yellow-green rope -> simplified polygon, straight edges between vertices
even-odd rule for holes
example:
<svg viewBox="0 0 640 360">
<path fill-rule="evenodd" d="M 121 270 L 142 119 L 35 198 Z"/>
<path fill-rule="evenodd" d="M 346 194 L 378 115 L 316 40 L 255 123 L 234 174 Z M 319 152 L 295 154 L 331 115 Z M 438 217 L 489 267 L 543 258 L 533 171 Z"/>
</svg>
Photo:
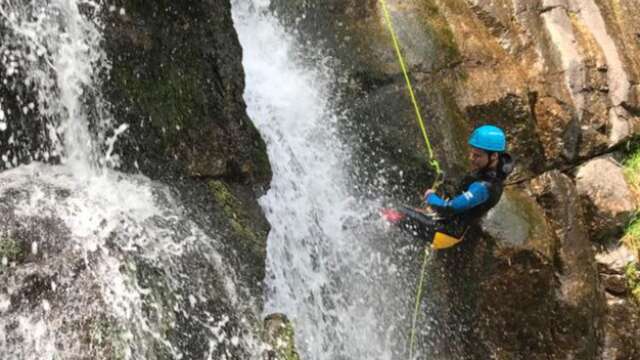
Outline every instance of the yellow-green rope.
<svg viewBox="0 0 640 360">
<path fill-rule="evenodd" d="M 386 0 L 379 0 L 383 11 L 385 20 L 389 30 L 398 60 L 400 66 L 409 92 L 411 101 L 415 110 L 416 118 L 425 141 L 429 162 L 436 172 L 437 178 L 441 176 L 442 173 L 440 165 L 436 158 L 428 135 L 426 129 L 419 105 L 416 98 L 406 65 L 394 27 L 387 7 Z"/>
<path fill-rule="evenodd" d="M 390 33 L 398 60 L 400 66 L 406 83 L 415 112 L 417 121 L 425 141 L 429 163 L 433 167 L 436 172 L 436 179 L 433 184 L 432 188 L 436 188 L 442 176 L 441 167 L 433 151 L 420 109 L 409 75 L 407 68 L 393 24 L 387 7 L 386 0 L 379 0 L 383 11 L 384 17 Z M 415 305 L 411 328 L 409 351 L 409 360 L 413 360 L 413 350 L 415 345 L 416 329 L 426 273 L 426 267 L 428 262 L 429 250 L 425 249 L 424 258 L 416 295 Z"/>
</svg>

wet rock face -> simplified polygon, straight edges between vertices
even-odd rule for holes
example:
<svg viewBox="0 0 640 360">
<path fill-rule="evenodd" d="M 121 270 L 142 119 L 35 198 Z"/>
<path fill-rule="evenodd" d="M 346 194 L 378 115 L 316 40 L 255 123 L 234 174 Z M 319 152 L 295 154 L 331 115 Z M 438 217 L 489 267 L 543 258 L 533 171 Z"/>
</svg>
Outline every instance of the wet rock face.
<svg viewBox="0 0 640 360">
<path fill-rule="evenodd" d="M 633 276 L 632 272 L 637 271 L 636 258 L 632 252 L 624 246 L 616 247 L 611 246 L 597 254 L 598 267 L 603 288 L 605 292 L 607 308 L 605 315 L 602 359 L 633 359 L 640 356 L 640 345 L 637 340 L 640 335 L 640 307 L 633 286 L 638 285 L 630 280 Z"/>
<path fill-rule="evenodd" d="M 0 81 L 0 170 L 14 167 L 34 160 L 56 162 L 58 159 L 56 155 L 48 155 L 53 146 L 48 135 L 47 126 L 50 120 L 41 118 L 38 113 L 37 102 L 37 94 L 32 87 L 24 83 L 25 74 L 17 70 L 25 55 L 24 50 L 11 40 L 15 35 L 3 20 L 0 20 L 0 74 L 2 74 L 2 81 Z"/>
<path fill-rule="evenodd" d="M 606 334 L 602 359 L 606 360 L 633 359 L 640 357 L 640 345 L 637 340 L 640 336 L 640 307 L 632 301 L 628 299 L 622 299 L 608 296 L 608 308 L 606 326 Z"/>
<path fill-rule="evenodd" d="M 68 231 L 62 222 L 54 216 L 25 218 L 15 216 L 8 205 L 6 197 L 2 198 L 2 206 L 5 217 L 0 226 L 3 232 L 3 242 L 14 242 L 19 250 L 9 254 L 5 252 L 1 255 L 4 263 L 0 269 L 0 278 L 3 284 L 0 294 L 0 322 L 3 326 L 2 353 L 3 357 L 21 356 L 43 356 L 47 346 L 56 346 L 67 349 L 68 353 L 84 354 L 85 358 L 107 359 L 119 356 L 113 338 L 97 339 L 93 337 L 94 327 L 103 326 L 106 333 L 110 318 L 103 299 L 99 294 L 100 287 L 92 278 L 83 259 L 75 254 L 71 246 Z M 47 340 L 55 338 L 47 330 L 46 323 L 56 327 L 58 332 L 68 335 L 58 337 L 56 342 L 46 343 Z M 32 342 L 41 344 L 31 349 L 26 345 Z"/>
<path fill-rule="evenodd" d="M 558 240 L 558 246 L 554 259 L 559 281 L 557 299 L 563 315 L 559 322 L 556 335 L 559 346 L 558 351 L 570 359 L 572 355 L 578 358 L 596 358 L 600 350 L 598 345 L 602 335 L 602 320 L 604 309 L 603 295 L 600 291 L 599 279 L 590 237 L 584 219 L 584 211 L 574 184 L 569 177 L 553 170 L 533 180 L 531 184 L 531 189 L 538 202 L 542 205 Z"/>
<path fill-rule="evenodd" d="M 525 248 L 534 250 L 549 259 L 553 258 L 556 247 L 555 241 L 549 241 L 554 238 L 553 230 L 547 220 L 542 207 L 525 190 L 514 188 L 506 188 L 500 201 L 483 220 L 482 224 L 484 231 L 496 241 L 499 247 L 506 248 Z"/>
<path fill-rule="evenodd" d="M 116 150 L 123 157 L 125 170 L 138 170 L 153 178 L 190 177 L 186 181 L 176 184 L 192 211 L 192 216 L 205 226 L 217 226 L 226 235 L 229 258 L 255 296 L 260 297 L 260 283 L 263 279 L 266 254 L 266 239 L 269 228 L 256 200 L 256 194 L 264 191 L 270 182 L 271 172 L 264 142 L 246 114 L 243 97 L 244 83 L 241 48 L 232 23 L 230 1 L 204 1 L 186 2 L 163 1 L 150 3 L 143 1 L 110 2 L 102 14 L 105 30 L 105 49 L 111 62 L 111 74 L 105 85 L 106 96 L 112 104 L 115 119 L 132 126 L 116 144 Z"/>
<path fill-rule="evenodd" d="M 639 128 L 640 118 L 635 106 L 640 68 L 638 60 L 637 27 L 638 9 L 631 5 L 633 1 L 518 1 L 497 0 L 449 1 L 390 1 L 388 5 L 414 81 L 419 93 L 419 99 L 428 114 L 427 126 L 433 138 L 454 138 L 459 141 L 453 144 L 439 144 L 441 160 L 455 164 L 448 171 L 458 172 L 463 159 L 454 160 L 441 154 L 463 154 L 465 137 L 475 125 L 488 122 L 504 126 L 509 134 L 512 150 L 519 159 L 520 171 L 538 174 L 553 166 L 573 163 L 601 152 L 629 138 Z M 354 85 L 360 90 L 355 96 L 365 98 L 393 85 L 400 90 L 404 86 L 385 25 L 379 3 L 346 1 L 339 5 L 329 2 L 300 1 L 295 3 L 276 1 L 273 6 L 281 17 L 302 34 L 303 39 L 319 46 L 337 58 L 352 90 Z M 405 93 L 386 91 L 386 101 L 409 106 Z M 413 116 L 408 112 L 400 118 L 408 129 L 415 127 Z M 417 137 L 410 142 L 420 154 L 423 146 Z M 359 111 L 356 106 L 355 119 L 360 122 Z M 443 94 L 447 101 L 440 101 L 437 94 Z"/>
<path fill-rule="evenodd" d="M 479 315 L 477 334 L 487 345 L 487 354 L 478 354 L 478 358 L 519 358 L 525 354 L 533 359 L 545 358 L 550 354 L 561 352 L 555 338 L 561 321 L 566 319 L 560 308 L 557 300 L 554 296 L 559 284 L 553 272 L 553 266 L 539 253 L 521 250 L 501 252 L 491 263 L 485 274 L 486 278 L 481 284 L 478 309 Z"/>
<path fill-rule="evenodd" d="M 16 186 L 3 178 L 0 194 L 0 208 L 4 215 L 0 223 L 0 323 L 3 331 L 0 341 L 0 358 L 41 358 L 54 355 L 64 358 L 93 359 L 143 358 L 149 359 L 203 358 L 208 354 L 218 358 L 243 359 L 248 357 L 249 348 L 242 340 L 247 333 L 246 325 L 253 315 L 244 288 L 245 280 L 237 277 L 231 268 L 232 256 L 221 251 L 220 240 L 210 229 L 198 230 L 189 219 L 183 218 L 173 224 L 174 214 L 167 217 L 152 216 L 142 220 L 131 212 L 118 220 L 109 217 L 109 204 L 102 203 L 104 213 L 89 214 L 78 211 L 73 204 L 90 207 L 97 203 L 58 184 L 36 181 Z M 159 208 L 168 194 L 161 186 L 154 189 Z M 97 218 L 99 225 L 86 232 L 78 229 Z M 29 205 L 32 199 L 40 205 L 37 209 Z M 71 176 L 60 172 L 58 178 Z M 23 173 L 13 173 L 20 180 Z"/>
<path fill-rule="evenodd" d="M 591 221 L 590 228 L 594 238 L 606 241 L 619 239 L 622 235 L 624 228 L 636 210 L 636 206 L 633 195 L 625 179 L 622 167 L 611 157 L 605 157 L 592 160 L 584 164 L 577 170 L 576 183 L 579 194 L 586 199 L 587 208 L 590 213 L 588 217 Z"/>
<path fill-rule="evenodd" d="M 112 62 L 112 73 L 106 88 L 116 119 L 132 126 L 131 135 L 118 147 L 131 169 L 136 163 L 144 173 L 157 177 L 175 171 L 194 177 L 223 178 L 240 181 L 253 180 L 255 184 L 266 185 L 271 177 L 264 143 L 247 116 L 243 99 L 244 73 L 241 66 L 242 54 L 232 23 L 229 2 L 201 1 L 182 3 L 163 1 L 150 3 L 142 1 L 116 2 L 115 11 L 104 10 L 105 47 Z"/>
<path fill-rule="evenodd" d="M 589 235 L 583 219 L 583 210 L 575 186 L 570 178 L 554 170 L 533 180 L 527 189 L 510 189 L 483 224 L 488 234 L 483 240 L 486 245 L 476 252 L 472 266 L 480 275 L 477 305 L 475 309 L 478 341 L 484 343 L 489 354 L 477 358 L 518 358 L 597 359 L 600 353 L 599 345 L 603 336 L 603 321 L 605 310 L 604 296 L 600 291 L 600 284 Z M 508 228 L 510 232 L 501 231 L 499 224 Z"/>
</svg>

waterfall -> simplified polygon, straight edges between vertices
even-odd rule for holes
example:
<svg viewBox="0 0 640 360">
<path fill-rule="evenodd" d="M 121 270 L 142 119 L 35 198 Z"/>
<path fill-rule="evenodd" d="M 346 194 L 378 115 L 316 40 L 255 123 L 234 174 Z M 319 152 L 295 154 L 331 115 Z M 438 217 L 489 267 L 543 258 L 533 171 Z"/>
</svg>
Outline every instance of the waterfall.
<svg viewBox="0 0 640 360">
<path fill-rule="evenodd" d="M 5 0 L 0 8 L 0 14 L 13 34 L 11 41 L 2 45 L 0 52 L 8 68 L 9 77 L 24 77 L 24 83 L 34 88 L 37 94 L 37 103 L 25 104 L 24 112 L 34 111 L 36 105 L 41 117 L 48 123 L 49 140 L 54 144 L 51 153 L 45 151 L 41 158 L 45 160 L 53 156 L 60 156 L 62 162 L 72 167 L 78 176 L 91 176 L 99 162 L 105 162 L 111 154 L 104 154 L 107 158 L 97 159 L 99 147 L 105 145 L 104 130 L 90 134 L 89 125 L 102 130 L 111 127 L 111 119 L 100 91 L 99 75 L 109 71 L 108 61 L 101 47 L 102 35 L 98 24 L 87 20 L 82 16 L 79 2 L 74 0 L 36 1 L 29 2 Z M 92 1 L 82 1 L 85 12 L 97 12 L 100 6 Z"/>
<path fill-rule="evenodd" d="M 116 128 L 101 93 L 100 77 L 110 69 L 101 45 L 102 33 L 98 14 L 101 5 L 88 0 L 0 0 L 0 25 L 10 32 L 0 46 L 0 59 L 10 79 L 36 91 L 37 102 L 24 104 L 23 112 L 46 124 L 51 148 L 40 150 L 43 161 L 58 156 L 61 164 L 56 166 L 35 162 L 0 173 L 0 208 L 4 217 L 0 227 L 0 246 L 3 251 L 0 280 L 0 358 L 29 360 L 85 358 L 102 359 L 217 359 L 258 358 L 259 350 L 245 315 L 255 311 L 237 284 L 237 276 L 222 255 L 225 250 L 216 228 L 204 228 L 191 219 L 176 190 L 140 175 L 127 175 L 114 170 L 118 159 L 110 153 L 118 135 L 127 131 L 126 124 Z M 2 132 L 15 116 L 0 106 Z"/>
<path fill-rule="evenodd" d="M 29 2 L 2 0 L 0 4 L 0 25 L 10 32 L 0 46 L 0 60 L 11 80 L 35 91 L 37 99 L 23 104 L 22 111 L 46 125 L 49 146 L 40 148 L 36 160 L 59 159 L 59 166 L 34 162 L 11 169 L 0 173 L 0 209 L 5 217 L 0 226 L 0 245 L 8 256 L 2 257 L 0 299 L 0 357 L 4 359 L 51 359 L 85 357 L 100 359 L 214 359 L 259 358 L 260 351 L 251 318 L 256 310 L 225 257 L 230 255 L 217 229 L 194 221 L 176 189 L 141 176 L 117 172 L 118 158 L 111 154 L 115 140 L 128 129 L 126 124 L 117 127 L 101 92 L 100 78 L 109 71 L 109 63 L 101 47 L 102 29 L 98 14 L 102 5 L 89 0 L 38 0 Z M 416 251 L 414 246 L 393 243 L 376 213 L 381 201 L 365 200 L 352 188 L 350 148 L 339 133 L 340 124 L 348 118 L 334 109 L 332 87 L 335 78 L 330 59 L 313 64 L 303 61 L 298 43 L 268 11 L 269 1 L 237 1 L 233 5 L 234 18 L 245 53 L 246 93 L 249 114 L 267 142 L 274 173 L 270 191 L 259 201 L 272 225 L 268 248 L 265 313 L 284 312 L 293 320 L 299 349 L 304 359 L 394 359 L 404 354 L 415 278 L 398 259 Z M 15 117 L 0 104 L 0 132 L 10 128 Z"/>
<path fill-rule="evenodd" d="M 401 351 L 408 322 L 406 314 L 412 300 L 413 280 L 405 281 L 406 275 L 393 261 L 389 253 L 394 249 L 375 214 L 380 203 L 363 200 L 354 190 L 349 174 L 350 158 L 349 144 L 344 143 L 338 131 L 340 122 L 347 120 L 347 115 L 338 114 L 332 103 L 331 85 L 336 77 L 329 65 L 330 59 L 310 64 L 302 60 L 302 49 L 293 35 L 288 33 L 269 10 L 269 0 L 239 1 L 233 3 L 234 18 L 244 52 L 243 64 L 246 74 L 245 98 L 250 116 L 266 140 L 273 171 L 271 189 L 260 201 L 272 228 L 268 241 L 266 292 L 266 312 L 283 312 L 291 318 L 295 328 L 297 345 L 304 359 L 393 359 Z M 395 243 L 395 251 L 403 248 Z"/>
</svg>

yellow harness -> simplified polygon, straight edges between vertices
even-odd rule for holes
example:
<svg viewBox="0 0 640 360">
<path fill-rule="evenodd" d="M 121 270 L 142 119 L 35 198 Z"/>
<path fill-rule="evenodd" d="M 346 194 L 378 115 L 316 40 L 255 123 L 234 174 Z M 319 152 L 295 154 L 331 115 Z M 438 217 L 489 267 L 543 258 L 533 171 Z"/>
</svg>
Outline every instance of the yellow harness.
<svg viewBox="0 0 640 360">
<path fill-rule="evenodd" d="M 432 249 L 437 250 L 441 250 L 450 248 L 460 243 L 463 239 L 463 237 L 459 238 L 454 237 L 439 231 L 435 233 L 431 246 Z"/>
</svg>

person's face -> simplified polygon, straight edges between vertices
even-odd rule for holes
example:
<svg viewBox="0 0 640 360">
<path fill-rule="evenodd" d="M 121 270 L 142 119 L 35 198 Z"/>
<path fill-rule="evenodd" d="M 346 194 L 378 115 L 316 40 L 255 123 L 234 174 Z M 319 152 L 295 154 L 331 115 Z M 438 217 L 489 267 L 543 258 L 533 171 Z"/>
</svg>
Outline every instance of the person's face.
<svg viewBox="0 0 640 360">
<path fill-rule="evenodd" d="M 472 171 L 478 171 L 488 166 L 490 161 L 490 157 L 488 153 L 480 149 L 475 148 L 471 147 L 469 154 L 470 166 Z"/>
</svg>

